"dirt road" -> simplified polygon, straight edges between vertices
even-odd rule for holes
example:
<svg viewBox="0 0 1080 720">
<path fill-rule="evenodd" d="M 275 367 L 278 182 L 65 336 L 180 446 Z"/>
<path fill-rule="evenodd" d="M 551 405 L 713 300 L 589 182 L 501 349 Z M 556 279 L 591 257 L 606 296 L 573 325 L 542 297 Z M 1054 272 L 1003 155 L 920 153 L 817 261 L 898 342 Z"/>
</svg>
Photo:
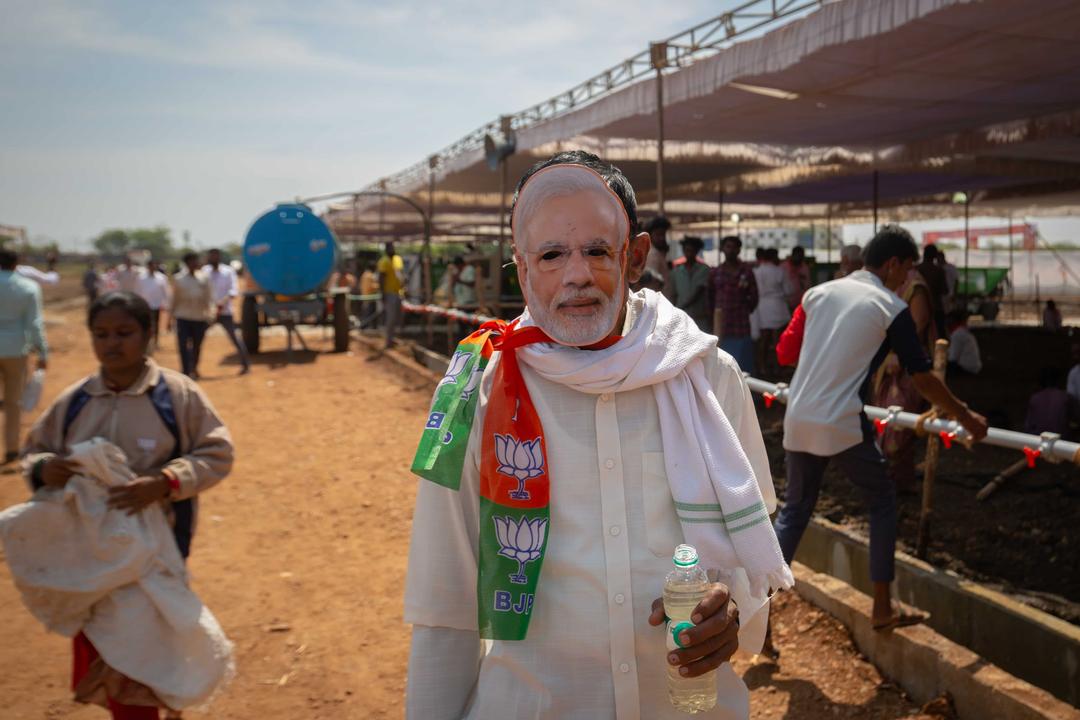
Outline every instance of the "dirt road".
<svg viewBox="0 0 1080 720">
<path fill-rule="evenodd" d="M 363 353 L 299 355 L 287 366 L 282 351 L 260 354 L 250 375 L 241 377 L 227 341 L 216 330 L 204 348 L 202 383 L 230 427 L 238 450 L 233 475 L 202 498 L 200 522 L 190 564 L 196 590 L 221 621 L 236 646 L 238 678 L 214 704 L 210 716 L 221 719 L 402 718 L 409 630 L 402 622 L 401 603 L 415 483 L 407 469 L 428 402 L 428 389 L 409 388 L 379 361 L 366 363 Z M 915 708 L 858 655 L 837 622 L 788 593 L 777 602 L 776 625 L 784 655 L 779 667 L 740 659 L 736 665 L 752 689 L 754 718 L 920 718 Z M 25 611 L 4 566 L 0 568 L 0 691 L 4 718 L 103 718 L 101 709 L 73 705 L 67 687 L 71 641 L 48 633 Z M 67 310 L 47 309 L 49 338 L 54 350 L 44 402 L 95 367 L 80 308 L 68 305 Z M 0 475 L 0 507 L 25 500 L 27 491 L 18 475 Z M 178 367 L 173 338 L 167 337 L 157 359 L 167 366 Z M 284 348 L 283 338 L 266 338 L 264 348 Z M 312 347 L 328 351 L 331 342 L 316 339 Z"/>
</svg>

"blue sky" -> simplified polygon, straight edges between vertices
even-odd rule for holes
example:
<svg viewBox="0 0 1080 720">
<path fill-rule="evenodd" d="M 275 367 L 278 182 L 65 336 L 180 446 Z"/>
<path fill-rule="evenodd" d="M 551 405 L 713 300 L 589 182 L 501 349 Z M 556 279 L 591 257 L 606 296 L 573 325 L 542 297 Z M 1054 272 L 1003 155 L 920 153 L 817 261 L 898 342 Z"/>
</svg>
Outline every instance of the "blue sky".
<svg viewBox="0 0 1080 720">
<path fill-rule="evenodd" d="M 540 101 L 647 47 L 649 41 L 675 33 L 731 7 L 735 2 L 624 0 L 617 4 L 602 0 L 556 0 L 521 3 L 469 0 L 397 4 L 333 1 L 300 3 L 271 0 L 225 0 L 217 2 L 96 2 L 92 0 L 1 0 L 0 39 L 0 224 L 25 225 L 32 237 L 47 236 L 75 248 L 106 228 L 165 224 L 203 246 L 240 241 L 250 222 L 277 200 L 359 187 L 422 158 L 493 118 Z"/>
</svg>

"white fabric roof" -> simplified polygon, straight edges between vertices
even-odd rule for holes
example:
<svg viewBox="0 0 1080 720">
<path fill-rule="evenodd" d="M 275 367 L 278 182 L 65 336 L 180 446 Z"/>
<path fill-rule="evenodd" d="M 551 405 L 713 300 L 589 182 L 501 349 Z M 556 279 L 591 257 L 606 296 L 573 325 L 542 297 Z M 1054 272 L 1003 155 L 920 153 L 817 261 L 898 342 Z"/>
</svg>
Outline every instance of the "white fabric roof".
<svg viewBox="0 0 1080 720">
<path fill-rule="evenodd" d="M 665 75 L 665 136 L 672 139 L 771 143 L 799 147 L 825 146 L 876 149 L 966 129 L 1080 106 L 1080 4 L 1072 0 L 1021 2 L 1010 0 L 840 0 L 757 38 L 748 40 L 683 69 Z M 654 139 L 656 135 L 656 79 L 649 78 L 589 105 L 518 133 L 520 149 L 578 135 Z M 765 96 L 730 86 L 733 81 L 798 94 L 792 101 Z"/>
<path fill-rule="evenodd" d="M 714 202 L 721 188 L 728 204 L 754 203 L 764 215 L 813 217 L 829 203 L 835 215 L 860 211 L 872 201 L 872 170 L 879 170 L 879 199 L 883 206 L 943 199 L 954 190 L 980 191 L 995 203 L 1015 191 L 1024 207 L 1038 206 L 1040 194 L 1058 194 L 1052 203 L 1080 187 L 1080 2 L 1073 0 L 838 0 L 772 31 L 665 74 L 665 187 L 669 214 L 679 214 L 670 201 L 681 197 Z M 648 78 L 558 117 L 517 131 L 517 152 L 509 158 L 509 192 L 527 166 L 557 150 L 582 146 L 621 166 L 645 205 L 656 198 L 656 79 Z M 488 170 L 481 150 L 470 150 L 443 161 L 436 171 L 435 226 L 443 214 L 488 213 L 498 223 L 500 173 Z M 396 188 L 427 206 L 427 182 Z M 789 100 L 746 90 L 747 86 L 781 91 Z"/>
</svg>

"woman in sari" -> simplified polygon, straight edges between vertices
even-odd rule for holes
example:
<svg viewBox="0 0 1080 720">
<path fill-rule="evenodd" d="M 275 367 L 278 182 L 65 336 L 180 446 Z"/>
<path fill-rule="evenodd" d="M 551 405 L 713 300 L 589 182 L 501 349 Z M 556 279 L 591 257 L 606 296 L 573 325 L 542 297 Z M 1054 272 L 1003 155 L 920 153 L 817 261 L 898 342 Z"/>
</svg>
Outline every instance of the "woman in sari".
<svg viewBox="0 0 1080 720">
<path fill-rule="evenodd" d="M 902 368 L 895 353 L 890 352 L 874 376 L 871 403 L 879 407 L 900 406 L 904 411 L 920 413 L 927 409 L 927 404 L 915 388 L 910 377 Z M 916 437 L 914 431 L 897 428 L 890 425 L 886 427 L 881 438 L 882 450 L 889 463 L 889 474 L 899 493 L 911 493 L 915 491 L 915 445 Z M 897 293 L 909 306 L 920 340 L 928 355 L 933 358 L 933 349 L 937 336 L 933 319 L 934 313 L 929 285 L 915 268 L 909 271 L 907 280 Z"/>
</svg>

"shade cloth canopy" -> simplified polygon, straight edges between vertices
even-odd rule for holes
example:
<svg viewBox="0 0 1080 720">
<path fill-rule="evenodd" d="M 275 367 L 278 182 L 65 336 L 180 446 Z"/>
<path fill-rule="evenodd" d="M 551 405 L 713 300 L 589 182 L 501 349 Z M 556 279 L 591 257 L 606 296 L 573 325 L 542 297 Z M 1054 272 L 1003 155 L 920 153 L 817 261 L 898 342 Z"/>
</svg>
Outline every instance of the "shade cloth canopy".
<svg viewBox="0 0 1080 720">
<path fill-rule="evenodd" d="M 711 214 L 735 205 L 754 206 L 760 216 L 779 217 L 863 214 L 874 202 L 874 179 L 877 175 L 877 202 L 882 205 L 943 203 L 942 215 L 956 212 L 948 203 L 953 192 L 963 190 L 982 203 L 1018 198 L 1018 206 L 1039 207 L 1042 196 L 1057 209 L 1069 211 L 1080 187 L 1080 2 L 1059 0 L 1019 3 L 1012 0 L 836 0 L 759 36 L 736 43 L 694 63 L 664 72 L 665 198 L 711 202 Z M 509 191 L 528 166 L 560 149 L 585 148 L 615 163 L 627 174 L 644 206 L 656 201 L 657 79 L 648 77 L 542 122 L 515 121 L 517 150 L 508 160 Z M 458 143 L 453 154 L 441 156 L 433 169 L 435 192 L 432 203 L 437 229 L 443 214 L 488 215 L 488 226 L 498 226 L 500 174 L 487 168 L 482 147 Z M 407 171 L 385 180 L 385 186 L 428 207 L 428 177 Z M 378 201 L 366 199 L 329 208 L 328 218 L 370 217 Z M 664 212 L 678 217 L 680 206 L 668 202 Z M 699 203 L 689 215 L 709 216 Z"/>
</svg>

